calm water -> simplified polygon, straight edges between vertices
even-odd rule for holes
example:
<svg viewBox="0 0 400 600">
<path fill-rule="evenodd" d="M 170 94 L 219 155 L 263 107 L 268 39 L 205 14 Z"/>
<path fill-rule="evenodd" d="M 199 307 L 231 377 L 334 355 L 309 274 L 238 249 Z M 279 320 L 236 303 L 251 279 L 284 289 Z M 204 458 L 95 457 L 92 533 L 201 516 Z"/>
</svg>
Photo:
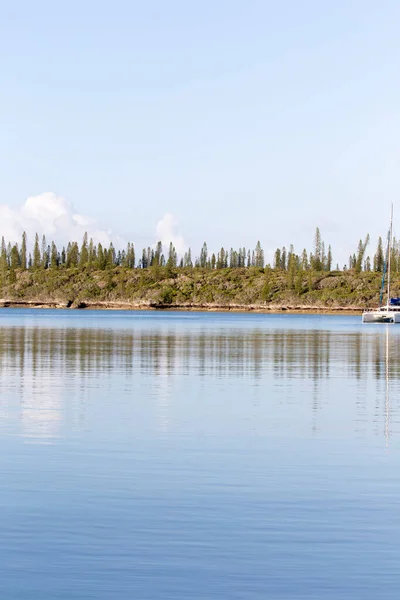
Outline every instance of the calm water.
<svg viewBox="0 0 400 600">
<path fill-rule="evenodd" d="M 361 326 L 359 317 L 234 315 L 191 313 L 0 310 L 0 598 L 5 600 L 90 599 L 102 600 L 193 599 L 398 599 L 400 586 L 399 555 L 400 547 L 399 473 L 400 461 L 400 326 Z"/>
</svg>

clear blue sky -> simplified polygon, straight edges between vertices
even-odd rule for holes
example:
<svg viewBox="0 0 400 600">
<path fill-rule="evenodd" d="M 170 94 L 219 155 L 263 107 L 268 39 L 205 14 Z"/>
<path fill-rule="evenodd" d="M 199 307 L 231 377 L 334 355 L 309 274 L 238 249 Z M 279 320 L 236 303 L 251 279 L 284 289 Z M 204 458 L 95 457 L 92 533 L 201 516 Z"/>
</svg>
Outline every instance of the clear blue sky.
<svg viewBox="0 0 400 600">
<path fill-rule="evenodd" d="M 400 224 L 399 116 L 400 106 L 400 1 L 330 0 L 281 1 L 247 0 L 85 2 L 24 1 L 3 3 L 0 24 L 0 161 L 0 203 L 19 208 L 26 198 L 49 190 L 70 200 L 79 212 L 97 218 L 102 225 L 140 244 L 154 241 L 156 224 L 168 211 L 177 217 L 184 240 L 197 250 L 205 239 L 213 250 L 221 245 L 254 246 L 258 238 L 266 249 L 293 242 L 299 251 L 311 242 L 316 224 L 320 226 L 324 240 L 332 244 L 335 259 L 344 260 L 362 235 L 371 232 L 373 252 L 377 235 L 386 232 L 390 203 L 393 199 Z"/>
</svg>

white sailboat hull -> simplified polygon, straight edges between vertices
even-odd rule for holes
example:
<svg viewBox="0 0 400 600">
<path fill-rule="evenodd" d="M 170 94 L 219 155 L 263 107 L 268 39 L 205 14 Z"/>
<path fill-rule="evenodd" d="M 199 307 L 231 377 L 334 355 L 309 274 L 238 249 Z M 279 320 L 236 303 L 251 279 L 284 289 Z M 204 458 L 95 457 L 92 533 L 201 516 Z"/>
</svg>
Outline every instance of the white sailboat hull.
<svg viewBox="0 0 400 600">
<path fill-rule="evenodd" d="M 367 311 L 363 313 L 362 318 L 362 323 L 383 323 L 400 324 L 400 311 L 382 310 L 373 310 L 371 311 Z"/>
</svg>

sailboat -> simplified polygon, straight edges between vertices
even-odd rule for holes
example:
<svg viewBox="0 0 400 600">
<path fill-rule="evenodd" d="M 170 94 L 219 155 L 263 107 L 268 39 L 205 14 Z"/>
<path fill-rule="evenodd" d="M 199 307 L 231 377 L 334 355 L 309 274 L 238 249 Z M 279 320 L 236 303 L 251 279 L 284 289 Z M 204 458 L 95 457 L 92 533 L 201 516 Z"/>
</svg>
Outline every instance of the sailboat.
<svg viewBox="0 0 400 600">
<path fill-rule="evenodd" d="M 362 317 L 362 323 L 400 323 L 400 298 L 391 298 L 390 295 L 391 258 L 391 251 L 393 239 L 393 205 L 392 203 L 391 211 L 390 228 L 388 234 L 388 238 L 387 249 L 382 278 L 382 282 L 380 296 L 380 304 L 378 308 L 363 312 Z M 385 282 L 385 276 L 387 272 L 387 300 L 386 305 L 382 305 Z"/>
</svg>

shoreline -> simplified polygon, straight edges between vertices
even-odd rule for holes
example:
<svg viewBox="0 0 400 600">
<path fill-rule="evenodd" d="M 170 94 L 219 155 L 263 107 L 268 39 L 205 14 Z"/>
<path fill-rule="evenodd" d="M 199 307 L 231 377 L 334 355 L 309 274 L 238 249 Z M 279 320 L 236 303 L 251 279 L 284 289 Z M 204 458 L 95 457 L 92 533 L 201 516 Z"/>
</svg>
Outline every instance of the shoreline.
<svg viewBox="0 0 400 600">
<path fill-rule="evenodd" d="M 151 310 L 172 312 L 176 311 L 193 312 L 230 312 L 245 313 L 278 314 L 284 313 L 293 314 L 361 314 L 366 307 L 362 308 L 358 306 L 334 306 L 330 307 L 314 305 L 283 305 L 273 304 L 269 305 L 255 304 L 246 305 L 236 304 L 191 303 L 177 304 L 144 303 L 121 301 L 75 301 L 75 302 L 28 300 L 0 299 L 0 308 L 24 308 L 49 309 L 94 310 L 140 310 L 147 311 Z"/>
</svg>

